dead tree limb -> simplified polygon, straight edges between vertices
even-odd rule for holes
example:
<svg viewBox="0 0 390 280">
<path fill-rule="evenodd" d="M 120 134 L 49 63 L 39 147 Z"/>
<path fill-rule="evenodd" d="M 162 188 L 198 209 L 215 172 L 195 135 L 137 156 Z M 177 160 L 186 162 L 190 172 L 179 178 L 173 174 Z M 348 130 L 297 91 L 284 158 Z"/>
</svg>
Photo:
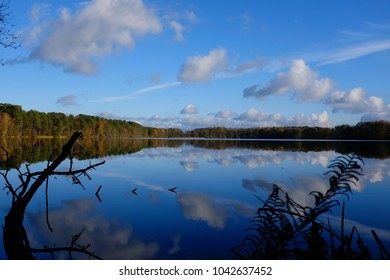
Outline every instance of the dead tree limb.
<svg viewBox="0 0 390 280">
<path fill-rule="evenodd" d="M 23 174 L 19 170 L 19 177 L 21 184 L 18 188 L 14 189 L 8 179 L 7 176 L 9 169 L 3 174 L 6 184 L 5 188 L 7 188 L 11 193 L 13 198 L 11 208 L 5 218 L 5 223 L 3 229 L 3 240 L 5 251 L 9 259 L 34 259 L 25 228 L 24 229 L 23 223 L 25 211 L 28 205 L 35 194 L 43 183 L 48 181 L 49 176 L 54 175 L 65 175 L 76 176 L 80 174 L 83 174 L 88 176 L 87 171 L 95 168 L 95 167 L 104 163 L 104 161 L 78 170 L 71 170 L 68 172 L 57 172 L 55 170 L 69 155 L 73 146 L 78 138 L 81 136 L 81 132 L 75 132 L 68 141 L 62 148 L 62 150 L 58 157 L 52 162 L 49 161 L 47 167 L 43 171 L 31 173 L 28 166 L 26 166 L 27 172 Z M 80 248 L 76 250 L 81 250 Z"/>
</svg>

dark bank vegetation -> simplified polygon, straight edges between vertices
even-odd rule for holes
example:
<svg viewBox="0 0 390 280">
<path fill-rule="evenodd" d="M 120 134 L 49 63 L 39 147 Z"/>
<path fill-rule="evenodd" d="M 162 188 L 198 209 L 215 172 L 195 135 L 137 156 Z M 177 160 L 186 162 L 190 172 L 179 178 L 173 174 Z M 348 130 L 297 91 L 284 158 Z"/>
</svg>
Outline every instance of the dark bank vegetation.
<svg viewBox="0 0 390 280">
<path fill-rule="evenodd" d="M 313 191 L 309 194 L 313 197 L 313 206 L 307 206 L 299 204 L 277 185 L 273 185 L 273 191 L 266 200 L 259 199 L 262 205 L 258 208 L 257 213 L 247 231 L 247 235 L 240 245 L 236 246 L 232 250 L 239 258 L 246 259 L 367 259 L 376 258 L 366 245 L 355 226 L 349 232 L 345 227 L 345 201 L 352 192 L 351 186 L 356 184 L 363 171 L 362 167 L 364 163 L 362 159 L 354 154 L 347 154 L 335 158 L 329 166 L 329 170 L 323 175 L 329 175 L 329 188 L 325 193 L 318 191 Z M 377 245 L 380 259 L 390 259 L 389 253 L 374 230 L 371 230 L 372 235 Z M 341 207 L 341 225 L 332 225 L 328 215 L 337 207 Z"/>
<path fill-rule="evenodd" d="M 88 171 L 100 165 L 104 164 L 104 160 L 95 164 L 90 164 L 86 167 L 81 169 L 73 169 L 71 153 L 71 149 L 81 135 L 81 132 L 75 132 L 66 144 L 62 146 L 60 153 L 52 161 L 48 159 L 47 166 L 44 170 L 32 172 L 29 167 L 29 163 L 25 165 L 25 171 L 17 169 L 19 181 L 19 185 L 15 185 L 9 180 L 8 175 L 11 169 L 8 165 L 5 171 L 0 173 L 5 182 L 4 190 L 11 195 L 12 200 L 10 209 L 5 217 L 3 228 L 3 242 L 6 254 L 9 259 L 35 259 L 34 253 L 47 253 L 54 257 L 55 252 L 67 252 L 72 259 L 72 253 L 81 253 L 93 258 L 99 258 L 94 252 L 90 251 L 90 244 L 84 245 L 79 244 L 78 241 L 84 230 L 72 236 L 70 243 L 62 247 L 57 246 L 40 248 L 32 248 L 30 245 L 28 234 L 24 226 L 24 216 L 27 208 L 30 202 L 38 190 L 44 185 L 46 188 L 46 220 L 48 228 L 52 231 L 49 220 L 48 194 L 49 182 L 49 178 L 53 176 L 67 176 L 72 178 L 72 183 L 82 185 L 81 178 L 83 175 L 89 179 Z M 57 171 L 57 167 L 69 157 L 70 159 L 70 165 L 68 171 Z M 4 148 L 0 147 L 4 154 L 8 159 L 8 152 Z"/>
<path fill-rule="evenodd" d="M 203 128 L 195 129 L 187 133 L 189 137 L 220 138 L 243 139 L 324 139 L 347 140 L 390 140 L 390 122 L 382 121 L 374 121 L 372 122 L 361 122 L 354 126 L 345 125 L 337 126 L 333 128 L 301 126 L 287 127 L 235 128 L 226 128 L 222 127 L 208 128 Z"/>
<path fill-rule="evenodd" d="M 142 137 L 157 138 L 174 138 L 181 137 L 247 139 L 319 139 L 370 140 L 390 140 L 390 122 L 385 121 L 363 122 L 359 123 L 355 126 L 343 125 L 332 128 L 300 126 L 290 127 L 226 128 L 222 127 L 201 128 L 190 131 L 185 131 L 175 128 L 159 128 L 145 127 L 136 122 L 108 119 L 100 117 L 81 114 L 76 116 L 53 112 L 47 113 L 39 112 L 34 110 L 24 111 L 21 106 L 9 104 L 0 104 L 0 137 L 20 137 L 59 136 L 68 137 L 76 130 L 82 130 L 84 137 L 113 138 L 138 138 Z"/>
</svg>

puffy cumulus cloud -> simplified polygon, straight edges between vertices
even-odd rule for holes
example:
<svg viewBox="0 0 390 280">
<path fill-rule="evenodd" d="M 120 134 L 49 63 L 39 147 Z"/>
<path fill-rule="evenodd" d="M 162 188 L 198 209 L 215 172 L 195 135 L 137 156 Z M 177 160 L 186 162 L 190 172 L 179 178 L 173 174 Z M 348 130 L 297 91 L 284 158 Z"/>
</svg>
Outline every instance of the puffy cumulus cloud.
<svg viewBox="0 0 390 280">
<path fill-rule="evenodd" d="M 328 78 L 319 78 L 319 74 L 307 65 L 304 60 L 298 59 L 292 61 L 289 71 L 279 73 L 264 86 L 254 85 L 245 89 L 243 95 L 245 97 L 255 97 L 261 99 L 271 95 L 283 95 L 287 93 L 292 92 L 299 102 L 306 102 L 319 100 L 326 96 L 329 93 L 333 86 L 333 82 Z"/>
<path fill-rule="evenodd" d="M 76 96 L 74 95 L 65 95 L 67 96 L 63 96 L 58 99 L 56 103 L 59 104 L 63 105 L 64 106 L 68 106 L 77 105 L 76 98 Z"/>
<path fill-rule="evenodd" d="M 191 104 L 189 104 L 185 106 L 180 112 L 180 114 L 196 114 L 198 113 L 198 109 L 195 105 Z"/>
<path fill-rule="evenodd" d="M 362 116 L 361 121 L 372 121 L 383 120 L 390 121 L 390 104 L 387 104 L 387 105 L 383 111 L 379 112 L 369 112 Z"/>
<path fill-rule="evenodd" d="M 186 130 L 191 130 L 196 128 L 211 127 L 229 127 L 234 128 L 263 127 L 298 126 L 310 126 L 329 127 L 335 124 L 330 120 L 329 115 L 326 111 L 318 114 L 313 113 L 308 115 L 302 113 L 291 117 L 286 117 L 279 113 L 269 113 L 251 108 L 244 112 L 239 114 L 228 110 L 224 110 L 217 113 L 208 114 L 207 116 L 196 114 L 185 114 L 181 117 L 177 116 L 172 116 L 165 118 L 161 117 L 155 118 L 141 119 L 137 119 L 141 124 L 145 126 L 167 128 L 174 127 Z"/>
<path fill-rule="evenodd" d="M 332 125 L 331 121 L 330 123 L 328 112 L 324 111 L 320 114 L 315 114 L 313 113 L 309 115 L 301 114 L 303 113 L 296 115 L 293 119 L 294 126 L 295 125 L 304 126 L 308 125 L 309 126 L 318 126 L 327 127 Z"/>
<path fill-rule="evenodd" d="M 257 126 L 291 126 L 298 125 L 303 126 L 307 125 L 310 126 L 314 126 L 327 127 L 332 126 L 332 122 L 329 119 L 329 114 L 325 111 L 319 114 L 314 114 L 306 115 L 302 113 L 298 114 L 291 118 L 284 116 L 279 113 L 270 114 L 262 111 L 259 111 L 253 108 L 250 108 L 245 112 L 236 117 L 235 120 L 244 123 L 251 123 L 250 127 Z"/>
<path fill-rule="evenodd" d="M 30 55 L 30 60 L 39 60 L 62 66 L 67 72 L 89 74 L 97 72 L 97 67 L 95 63 L 96 58 L 102 57 L 110 54 L 115 51 L 117 52 L 124 48 L 130 49 L 134 47 L 137 38 L 147 34 L 157 34 L 161 32 L 162 26 L 158 17 L 153 10 L 147 7 L 142 0 L 92 0 L 81 5 L 79 9 L 73 13 L 68 9 L 64 8 L 60 11 L 58 18 L 45 21 L 39 24 L 32 30 L 33 36 L 30 34 L 29 38 L 35 38 L 35 45 Z"/>
<path fill-rule="evenodd" d="M 284 95 L 290 92 L 300 102 L 311 102 L 318 101 L 331 107 L 333 113 L 342 112 L 352 114 L 362 114 L 361 121 L 386 120 L 390 120 L 390 104 L 386 104 L 382 98 L 375 96 L 368 96 L 361 87 L 357 87 L 349 91 L 341 90 L 332 90 L 334 83 L 330 78 L 321 78 L 318 72 L 312 70 L 302 59 L 292 61 L 288 71 L 279 73 L 264 86 L 256 85 L 244 89 L 243 97 L 254 97 L 261 99 L 271 95 Z M 328 113 L 324 112 L 319 115 L 314 114 L 307 116 L 300 114 L 289 120 L 281 118 L 282 120 L 295 125 L 316 125 L 317 122 L 322 126 L 330 126 Z M 239 116 L 238 119 L 256 122 L 261 119 L 267 118 L 269 120 L 270 116 L 252 109 L 247 112 Z M 278 118 L 281 116 L 273 115 L 272 118 Z"/>
<path fill-rule="evenodd" d="M 189 57 L 186 61 L 182 66 L 177 78 L 180 82 L 191 83 L 198 83 L 205 82 L 209 81 L 214 78 L 216 74 L 222 71 L 226 70 L 228 60 L 227 53 L 226 49 L 222 48 L 211 50 L 207 55 L 201 56 L 197 56 Z"/>
<path fill-rule="evenodd" d="M 360 88 L 355 88 L 349 91 L 335 91 L 327 98 L 326 103 L 332 106 L 334 112 L 343 112 L 355 114 L 366 113 L 378 113 L 383 112 L 386 107 L 388 108 L 388 104 L 387 107 L 384 102 L 381 98 L 374 96 L 367 96 L 364 90 Z"/>
</svg>

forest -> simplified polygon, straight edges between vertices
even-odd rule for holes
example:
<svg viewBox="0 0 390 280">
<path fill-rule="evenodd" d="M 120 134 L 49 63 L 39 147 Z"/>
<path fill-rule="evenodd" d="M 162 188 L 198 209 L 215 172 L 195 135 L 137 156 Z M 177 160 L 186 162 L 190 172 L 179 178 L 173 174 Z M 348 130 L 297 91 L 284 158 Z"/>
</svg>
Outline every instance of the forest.
<svg viewBox="0 0 390 280">
<path fill-rule="evenodd" d="M 239 139 L 324 139 L 347 140 L 390 140 L 390 122 L 384 121 L 361 122 L 353 126 L 347 125 L 342 125 L 330 128 L 302 126 L 280 127 L 229 128 L 219 127 L 200 128 L 189 131 L 184 131 L 177 128 L 159 128 L 145 127 L 136 122 L 121 120 L 102 118 L 102 117 L 80 114 L 76 116 L 57 112 L 52 112 L 46 113 L 33 110 L 25 111 L 18 105 L 0 103 L 0 137 L 68 137 L 75 131 L 82 131 L 84 137 L 111 138 L 179 138 L 183 137 L 206 138 Z"/>
</svg>

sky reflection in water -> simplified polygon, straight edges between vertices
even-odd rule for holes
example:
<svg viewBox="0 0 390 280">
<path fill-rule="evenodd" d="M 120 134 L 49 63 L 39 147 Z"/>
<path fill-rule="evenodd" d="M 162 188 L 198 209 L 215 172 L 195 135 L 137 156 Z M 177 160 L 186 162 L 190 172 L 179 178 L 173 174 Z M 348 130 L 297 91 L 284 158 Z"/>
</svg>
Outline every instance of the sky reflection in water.
<svg viewBox="0 0 390 280">
<path fill-rule="evenodd" d="M 184 145 L 177 147 L 167 147 L 147 148 L 133 154 L 105 157 L 106 163 L 90 173 L 92 180 L 83 179 L 85 190 L 71 183 L 70 179 L 63 178 L 51 179 L 49 192 L 50 222 L 54 232 L 49 232 L 45 219 L 44 190 L 37 194 L 28 209 L 25 224 L 32 247 L 63 245 L 71 240 L 71 236 L 85 230 L 79 242 L 90 245 L 98 255 L 105 259 L 229 259 L 235 257 L 229 250 L 241 242 L 249 223 L 260 203 L 252 194 L 266 198 L 275 184 L 281 186 L 300 204 L 309 204 L 313 202 L 307 194 L 314 190 L 325 191 L 328 187 L 328 177 L 323 175 L 329 162 L 338 155 L 335 151 L 315 152 L 298 152 L 255 150 L 240 148 L 232 148 L 216 150 Z M 387 202 L 390 189 L 390 159 L 380 160 L 366 158 L 363 176 L 347 202 L 346 213 L 348 227 L 357 226 L 360 234 L 372 246 L 370 230 L 375 229 L 385 244 L 390 245 L 390 222 L 386 214 L 390 212 L 390 206 Z M 1 210 L 5 215 L 10 198 L 1 193 Z M 330 214 L 332 224 L 340 225 L 337 210 Z M 102 185 L 99 202 L 95 195 L 98 185 Z M 82 166 L 88 165 L 88 161 L 81 161 L 76 164 Z M 169 190 L 174 187 L 177 193 Z M 66 256 L 56 255 L 57 259 Z M 44 166 L 41 162 L 36 168 Z M 6 256 L 1 252 L 1 259 Z"/>
</svg>

